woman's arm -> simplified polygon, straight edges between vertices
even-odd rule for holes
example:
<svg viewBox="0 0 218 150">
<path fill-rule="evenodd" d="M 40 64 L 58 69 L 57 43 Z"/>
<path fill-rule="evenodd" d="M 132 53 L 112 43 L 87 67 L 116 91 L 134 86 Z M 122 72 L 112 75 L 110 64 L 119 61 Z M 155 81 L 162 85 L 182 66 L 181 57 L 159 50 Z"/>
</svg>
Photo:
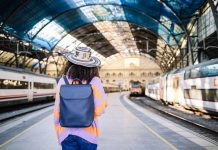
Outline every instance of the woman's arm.
<svg viewBox="0 0 218 150">
<path fill-rule="evenodd" d="M 92 86 L 94 98 L 95 108 L 95 118 L 99 117 L 104 111 L 107 106 L 108 102 L 107 97 L 105 92 L 100 78 L 96 77 L 94 77 L 90 83 Z"/>
<path fill-rule="evenodd" d="M 54 108 L 54 122 L 56 133 L 59 134 L 61 132 L 62 128 L 60 125 L 59 118 L 60 120 L 60 87 L 64 82 L 63 78 L 61 78 L 58 83 L 56 90 L 56 94 Z"/>
</svg>

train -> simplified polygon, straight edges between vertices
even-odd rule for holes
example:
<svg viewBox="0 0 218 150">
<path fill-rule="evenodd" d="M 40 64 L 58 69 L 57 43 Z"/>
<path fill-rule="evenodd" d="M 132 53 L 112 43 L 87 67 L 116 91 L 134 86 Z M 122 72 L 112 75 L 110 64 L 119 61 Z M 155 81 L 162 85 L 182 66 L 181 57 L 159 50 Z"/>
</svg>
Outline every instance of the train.
<svg viewBox="0 0 218 150">
<path fill-rule="evenodd" d="M 129 96 L 131 97 L 144 96 L 144 88 L 141 84 L 140 82 L 136 82 L 132 83 L 129 90 L 130 92 Z"/>
<path fill-rule="evenodd" d="M 26 70 L 18 68 L 11 68 L 3 66 L 0 66 L 0 107 L 4 107 L 8 106 L 21 104 L 34 102 L 48 100 L 53 100 L 55 96 L 57 81 L 56 79 L 45 75 L 36 74 Z"/>
<path fill-rule="evenodd" d="M 218 58 L 217 58 L 188 67 L 180 69 L 176 69 L 166 73 L 162 75 L 147 82 L 145 86 L 145 95 L 153 99 L 162 101 L 166 104 L 170 104 L 174 105 L 175 104 L 183 106 L 188 108 L 193 109 L 210 112 L 218 113 Z"/>
<path fill-rule="evenodd" d="M 103 87 L 106 93 L 109 93 L 118 92 L 122 91 L 122 87 L 119 87 L 117 84 L 105 83 L 104 82 Z M 102 82 L 103 84 L 103 81 Z"/>
</svg>

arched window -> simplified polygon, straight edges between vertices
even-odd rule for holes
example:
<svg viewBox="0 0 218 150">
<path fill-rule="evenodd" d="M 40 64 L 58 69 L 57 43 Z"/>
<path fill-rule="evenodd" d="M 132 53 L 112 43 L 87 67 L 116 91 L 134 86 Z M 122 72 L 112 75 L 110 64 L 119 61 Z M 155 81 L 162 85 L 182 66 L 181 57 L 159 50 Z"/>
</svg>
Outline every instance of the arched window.
<svg viewBox="0 0 218 150">
<path fill-rule="evenodd" d="M 105 76 L 106 77 L 110 77 L 110 73 L 106 73 Z"/>
<path fill-rule="evenodd" d="M 109 83 L 109 80 L 106 80 L 106 83 Z"/>
<path fill-rule="evenodd" d="M 150 71 L 148 74 L 149 78 L 150 77 L 153 75 Z"/>
<path fill-rule="evenodd" d="M 134 77 L 135 75 L 132 71 L 129 75 L 130 77 Z"/>
<path fill-rule="evenodd" d="M 142 74 L 141 72 L 141 77 L 146 77 L 146 73 L 144 71 Z"/>
<path fill-rule="evenodd" d="M 113 73 L 112 76 L 115 77 L 116 77 L 116 73 Z"/>
<path fill-rule="evenodd" d="M 156 72 L 155 75 L 158 76 L 161 74 L 158 72 Z"/>
<path fill-rule="evenodd" d="M 123 77 L 123 74 L 120 72 L 118 75 L 118 77 Z"/>
</svg>

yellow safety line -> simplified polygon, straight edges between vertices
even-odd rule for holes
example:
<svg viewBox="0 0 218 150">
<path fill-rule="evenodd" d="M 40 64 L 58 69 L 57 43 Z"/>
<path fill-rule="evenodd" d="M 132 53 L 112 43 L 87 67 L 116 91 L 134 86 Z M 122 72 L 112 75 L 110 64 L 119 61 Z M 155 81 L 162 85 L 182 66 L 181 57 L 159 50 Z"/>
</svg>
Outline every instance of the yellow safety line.
<svg viewBox="0 0 218 150">
<path fill-rule="evenodd" d="M 17 138 L 31 129 L 40 123 L 45 120 L 49 117 L 50 117 L 50 115 L 45 118 L 36 123 L 23 131 L 12 138 L 0 145 L 0 149 L 1 148 L 8 144 Z"/>
<path fill-rule="evenodd" d="M 156 132 L 142 121 L 134 115 L 133 116 L 133 112 L 132 114 L 124 105 L 125 110 L 130 114 L 131 114 L 132 117 L 136 119 L 146 128 L 155 135 L 166 144 L 173 150 L 178 150 L 174 145 L 169 142 L 163 137 Z"/>
</svg>

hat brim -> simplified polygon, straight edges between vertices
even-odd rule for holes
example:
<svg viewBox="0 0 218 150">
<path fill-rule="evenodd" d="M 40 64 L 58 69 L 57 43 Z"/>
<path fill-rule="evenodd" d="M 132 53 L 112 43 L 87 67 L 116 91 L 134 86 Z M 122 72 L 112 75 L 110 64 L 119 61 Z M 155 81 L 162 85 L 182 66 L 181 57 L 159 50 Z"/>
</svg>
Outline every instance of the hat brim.
<svg viewBox="0 0 218 150">
<path fill-rule="evenodd" d="M 101 65 L 101 61 L 99 59 L 95 57 L 90 57 L 92 58 L 88 61 L 83 61 L 76 58 L 74 56 L 72 53 L 67 53 L 63 54 L 67 60 L 74 64 L 75 64 L 87 67 L 97 67 Z"/>
</svg>

